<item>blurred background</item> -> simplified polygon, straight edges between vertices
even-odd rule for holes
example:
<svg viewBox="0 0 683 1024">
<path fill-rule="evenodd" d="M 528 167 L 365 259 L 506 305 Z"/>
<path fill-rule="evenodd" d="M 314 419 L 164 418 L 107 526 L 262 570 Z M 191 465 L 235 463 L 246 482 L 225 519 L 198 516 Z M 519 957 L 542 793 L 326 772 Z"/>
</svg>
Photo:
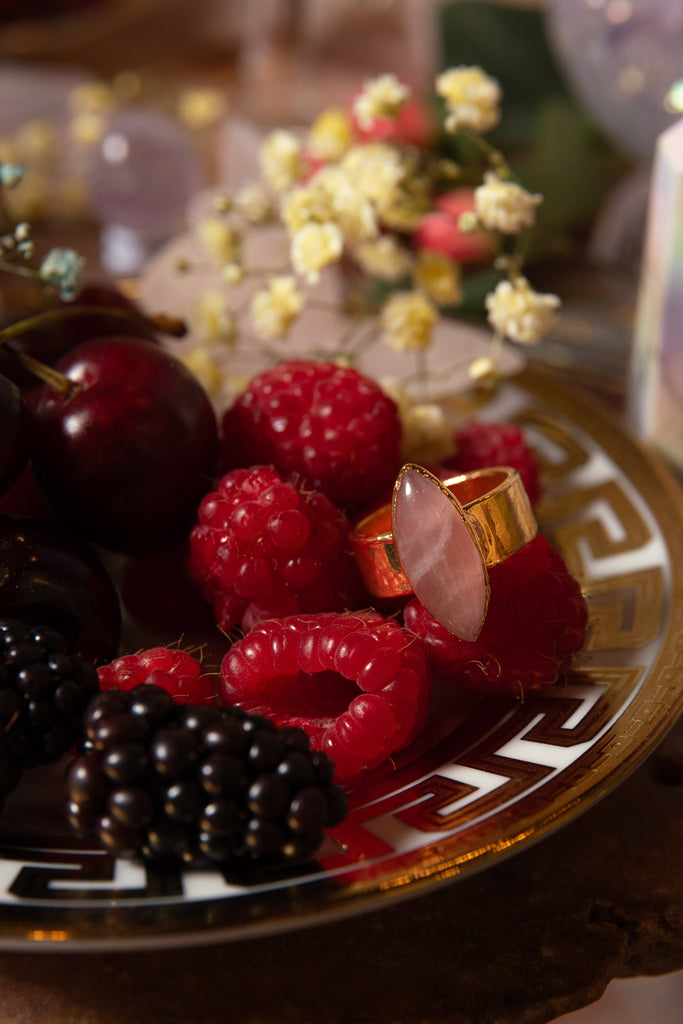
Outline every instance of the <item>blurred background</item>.
<svg viewBox="0 0 683 1024">
<path fill-rule="evenodd" d="M 599 388 L 623 392 L 633 312 L 633 283 L 639 272 L 652 160 L 657 136 L 683 112 L 683 3 L 671 0 L 235 0 L 0 0 L 0 158 L 27 164 L 32 170 L 21 190 L 27 217 L 101 227 L 99 256 L 113 273 L 134 273 L 146 257 L 180 229 L 188 199 L 202 187 L 222 182 L 234 158 L 229 128 L 240 117 L 261 128 L 308 123 L 325 105 L 347 105 L 365 77 L 392 70 L 427 98 L 437 70 L 457 63 L 478 64 L 502 83 L 505 116 L 490 140 L 502 149 L 524 185 L 545 195 L 532 254 L 539 288 L 561 280 L 565 309 L 560 335 L 551 337 L 533 354 L 560 367 L 579 358 L 589 384 L 591 373 L 600 378 Z M 472 310 L 491 282 L 472 288 Z M 99 82 L 101 90 L 77 87 Z"/>
<path fill-rule="evenodd" d="M 586 384 L 604 393 L 623 395 L 628 369 L 653 161 L 658 135 L 683 117 L 683 3 L 679 0 L 450 0 L 4 0 L 0 0 L 0 159 L 29 167 L 17 214 L 39 223 L 49 239 L 65 232 L 110 274 L 132 275 L 183 227 L 187 206 L 199 190 L 219 185 L 240 158 L 238 124 L 266 132 L 271 126 L 307 124 L 325 105 L 347 105 L 364 78 L 391 70 L 427 98 L 436 72 L 453 64 L 479 64 L 503 85 L 504 117 L 490 140 L 503 149 L 523 184 L 545 196 L 531 258 L 535 284 L 561 292 L 565 304 L 559 328 L 532 353 L 552 366 L 580 366 Z M 678 1024 L 683 1000 L 683 978 L 614 981 L 601 1001 L 564 1019 L 570 1024 Z M 474 282 L 465 311 L 475 317 L 488 281 Z"/>
</svg>

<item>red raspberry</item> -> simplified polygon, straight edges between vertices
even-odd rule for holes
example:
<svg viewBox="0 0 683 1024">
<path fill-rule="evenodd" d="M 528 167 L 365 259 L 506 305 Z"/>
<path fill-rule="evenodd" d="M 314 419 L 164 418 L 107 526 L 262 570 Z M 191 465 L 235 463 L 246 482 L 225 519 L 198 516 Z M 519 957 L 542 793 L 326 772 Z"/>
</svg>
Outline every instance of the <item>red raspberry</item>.
<svg viewBox="0 0 683 1024">
<path fill-rule="evenodd" d="M 110 663 L 98 668 L 99 688 L 104 691 L 117 689 L 127 691 L 146 683 L 162 687 L 179 703 L 213 705 L 217 703 L 217 680 L 215 675 L 203 672 L 201 664 L 188 653 L 181 650 L 162 647 L 154 647 L 135 654 L 124 655 Z"/>
<path fill-rule="evenodd" d="M 528 443 L 521 428 L 515 424 L 479 421 L 470 421 L 455 432 L 454 439 L 456 452 L 444 465 L 460 473 L 493 466 L 509 466 L 518 470 L 532 505 L 538 500 L 540 491 L 539 484 L 539 469 L 535 453 Z"/>
<path fill-rule="evenodd" d="M 225 701 L 238 704 L 250 713 L 268 716 L 278 725 L 296 725 L 309 735 L 313 748 L 323 751 L 333 760 L 338 780 L 348 783 L 410 743 L 424 725 L 427 715 L 432 680 L 422 643 L 396 623 L 373 612 L 354 614 L 323 613 L 262 622 L 233 646 L 224 659 L 221 670 L 220 694 Z"/>
<path fill-rule="evenodd" d="M 252 379 L 248 388 L 225 414 L 222 425 L 222 449 L 223 469 L 271 463 L 285 475 L 297 474 L 339 506 L 358 508 L 364 505 L 376 491 L 394 479 L 400 464 L 401 425 L 396 405 L 375 382 L 353 369 L 332 364 L 293 360 L 281 363 L 274 368 Z"/>
<path fill-rule="evenodd" d="M 258 466 L 231 471 L 219 481 L 216 490 L 206 496 L 199 508 L 199 522 L 190 535 L 190 569 L 213 604 L 217 623 L 224 632 L 239 624 L 246 630 L 262 619 L 305 612 L 339 610 L 365 605 L 369 600 L 348 543 L 350 525 L 341 512 L 322 494 L 285 481 L 274 468 Z"/>
<path fill-rule="evenodd" d="M 456 638 L 437 622 L 416 598 L 410 600 L 404 610 L 404 624 L 424 641 L 429 659 L 436 674 L 460 687 L 483 693 L 518 694 L 554 683 L 570 666 L 574 656 L 582 648 L 587 624 L 587 607 L 578 583 L 569 573 L 560 555 L 539 535 L 510 558 L 489 570 L 491 592 L 486 620 L 477 640 L 470 643 Z"/>
</svg>

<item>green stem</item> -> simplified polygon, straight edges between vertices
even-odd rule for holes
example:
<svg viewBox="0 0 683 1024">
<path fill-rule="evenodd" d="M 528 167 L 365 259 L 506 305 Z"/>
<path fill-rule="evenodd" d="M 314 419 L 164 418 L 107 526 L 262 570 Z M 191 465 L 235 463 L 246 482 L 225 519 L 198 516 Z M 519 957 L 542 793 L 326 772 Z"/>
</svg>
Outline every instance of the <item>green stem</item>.
<svg viewBox="0 0 683 1024">
<path fill-rule="evenodd" d="M 11 350 L 13 356 L 18 359 L 25 369 L 44 382 L 67 397 L 80 387 L 77 383 L 58 371 L 36 359 L 26 352 Z"/>
<path fill-rule="evenodd" d="M 130 323 L 143 325 L 176 337 L 182 337 L 187 330 L 182 320 L 161 314 L 154 316 L 146 316 L 114 307 L 82 305 L 76 305 L 51 309 L 20 320 L 0 329 L 0 346 L 15 337 L 32 330 L 40 328 L 65 319 L 93 315 L 114 318 Z"/>
<path fill-rule="evenodd" d="M 484 153 L 490 165 L 503 177 L 512 177 L 512 172 L 508 163 L 505 159 L 502 153 L 476 132 L 468 131 L 463 131 L 472 143 Z"/>
<path fill-rule="evenodd" d="M 67 306 L 62 308 L 48 310 L 23 319 L 0 329 L 0 349 L 8 342 L 24 333 L 65 319 L 88 315 L 113 317 L 129 323 L 138 323 L 180 338 L 185 332 L 185 324 L 180 320 L 161 314 L 157 316 L 147 317 L 114 307 L 94 306 Z M 32 374 L 58 391 L 67 396 L 79 386 L 70 378 L 25 352 L 9 348 L 9 353 L 15 358 Z"/>
<path fill-rule="evenodd" d="M 17 264 L 0 258 L 0 269 L 15 275 L 33 279 L 38 282 L 39 278 L 39 273 L 35 269 Z"/>
<path fill-rule="evenodd" d="M 378 333 L 378 327 L 374 316 L 369 324 L 363 319 L 360 325 L 353 323 L 350 327 L 342 336 L 339 340 L 338 345 L 341 353 L 349 355 L 349 352 L 355 358 L 371 344 L 375 341 Z"/>
</svg>

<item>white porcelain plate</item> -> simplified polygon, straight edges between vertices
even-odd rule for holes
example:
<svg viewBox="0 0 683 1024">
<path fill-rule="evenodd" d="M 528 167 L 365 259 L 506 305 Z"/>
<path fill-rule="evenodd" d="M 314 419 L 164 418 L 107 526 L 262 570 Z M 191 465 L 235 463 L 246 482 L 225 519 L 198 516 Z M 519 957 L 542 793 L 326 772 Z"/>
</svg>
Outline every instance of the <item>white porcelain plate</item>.
<svg viewBox="0 0 683 1024">
<path fill-rule="evenodd" d="M 73 840 L 63 822 L 60 804 L 61 768 L 36 770 L 10 797 L 0 821 L 0 948 L 132 949 L 220 941 L 273 933 L 366 910 L 485 868 L 560 827 L 610 791 L 638 766 L 671 726 L 683 704 L 681 680 L 683 630 L 673 611 L 683 598 L 683 502 L 677 484 L 659 462 L 594 407 L 552 387 L 534 371 L 525 370 L 506 384 L 480 415 L 522 423 L 543 465 L 544 497 L 538 512 L 542 529 L 583 584 L 591 611 L 586 647 L 571 675 L 552 688 L 517 699 L 474 699 L 437 685 L 430 723 L 422 737 L 396 764 L 374 774 L 352 797 L 349 818 L 328 836 L 315 867 L 286 877 L 257 877 L 234 885 L 217 872 L 161 870 L 115 859 Z"/>
</svg>

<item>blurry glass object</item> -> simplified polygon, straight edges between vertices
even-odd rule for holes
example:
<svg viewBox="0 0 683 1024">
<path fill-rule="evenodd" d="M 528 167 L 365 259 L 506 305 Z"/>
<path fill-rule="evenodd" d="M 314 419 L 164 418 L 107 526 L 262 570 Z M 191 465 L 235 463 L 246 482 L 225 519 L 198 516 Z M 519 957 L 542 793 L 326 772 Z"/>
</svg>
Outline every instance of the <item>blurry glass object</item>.
<svg viewBox="0 0 683 1024">
<path fill-rule="evenodd" d="M 201 161 L 187 134 L 177 122 L 151 109 L 130 107 L 112 115 L 89 168 L 91 205 L 94 214 L 102 226 L 103 238 L 102 260 L 106 270 L 118 274 L 133 274 L 139 271 L 145 259 L 161 242 L 165 241 L 181 227 L 188 204 L 203 183 Z"/>
<path fill-rule="evenodd" d="M 683 114 L 683 0 L 547 0 L 546 14 L 550 38 L 577 94 L 611 138 L 633 157 L 648 162 L 652 159 L 657 136 Z"/>
<path fill-rule="evenodd" d="M 655 443 L 679 469 L 683 469 L 683 118 L 660 136 L 656 148 L 648 210 L 646 238 L 638 303 L 633 353 L 630 406 L 632 424 L 639 433 Z"/>
</svg>

